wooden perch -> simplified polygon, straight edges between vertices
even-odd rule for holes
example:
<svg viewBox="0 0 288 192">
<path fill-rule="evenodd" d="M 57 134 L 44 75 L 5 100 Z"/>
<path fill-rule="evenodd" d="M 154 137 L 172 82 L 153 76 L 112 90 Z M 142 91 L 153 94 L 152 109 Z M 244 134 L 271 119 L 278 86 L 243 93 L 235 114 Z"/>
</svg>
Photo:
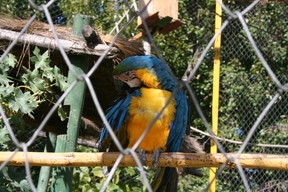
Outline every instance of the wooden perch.
<svg viewBox="0 0 288 192">
<path fill-rule="evenodd" d="M 76 54 L 81 54 L 94 55 L 101 56 L 103 53 L 108 47 L 108 45 L 99 44 L 97 45 L 92 49 L 88 47 L 87 47 L 85 42 L 77 41 L 72 41 L 60 39 L 60 42 L 65 51 L 66 52 Z M 37 46 L 46 48 L 59 50 L 58 46 L 59 46 L 56 40 L 52 38 L 35 35 L 27 34 L 23 34 L 18 40 L 18 42 L 22 43 L 26 43 Z M 0 29 L 0 39 L 5 39 L 11 41 L 17 38 L 20 34 L 20 33 L 8 30 L 2 29 Z M 116 47 L 112 47 L 109 52 L 106 56 L 106 58 L 115 58 L 119 55 L 119 51 Z"/>
<path fill-rule="evenodd" d="M 32 152 L 27 153 L 30 166 L 42 166 L 65 167 L 99 166 L 112 166 L 120 154 L 119 152 L 99 153 L 54 153 Z M 223 154 L 218 153 L 214 154 L 179 153 L 164 153 L 160 155 L 159 166 L 176 167 L 219 167 L 228 160 L 226 158 Z M 288 171 L 288 155 L 253 154 L 241 154 L 238 159 L 239 162 L 243 168 L 271 169 Z M 17 152 L 9 162 L 7 165 L 21 166 L 25 166 L 25 154 L 22 152 Z M 132 156 L 127 154 L 122 160 L 119 166 L 137 166 Z M 233 160 L 237 154 L 230 153 L 226 156 L 232 161 L 229 161 L 226 167 L 229 168 L 236 168 L 236 164 Z M 14 152 L 0 152 L 0 162 L 1 164 L 11 156 Z M 152 166 L 152 154 L 147 154 L 147 166 Z"/>
</svg>

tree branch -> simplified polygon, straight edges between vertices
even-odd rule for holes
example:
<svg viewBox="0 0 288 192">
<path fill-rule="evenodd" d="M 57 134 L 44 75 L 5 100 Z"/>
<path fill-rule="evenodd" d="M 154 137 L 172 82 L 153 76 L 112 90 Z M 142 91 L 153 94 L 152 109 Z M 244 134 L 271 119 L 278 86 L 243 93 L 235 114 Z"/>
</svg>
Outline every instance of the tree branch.
<svg viewBox="0 0 288 192">
<path fill-rule="evenodd" d="M 252 146 L 267 147 L 282 148 L 288 148 L 288 145 L 280 145 L 264 144 L 248 143 L 246 144 Z M 237 144 L 243 144 L 243 142 L 231 140 L 223 138 L 222 138 L 215 136 L 216 139 L 226 142 Z M 206 133 L 198 129 L 191 127 L 190 128 L 190 129 L 196 132 L 200 133 L 209 137 L 214 137 L 212 136 L 208 133 Z"/>
<path fill-rule="evenodd" d="M 113 165 L 120 154 L 119 152 L 100 153 L 78 153 L 74 152 L 64 153 L 54 153 L 32 152 L 27 152 L 27 156 L 30 166 L 41 166 L 64 167 L 100 166 L 113 166 Z M 161 153 L 158 166 L 173 167 L 220 167 L 222 164 L 227 162 L 227 168 L 237 168 L 234 159 L 238 154 L 228 153 L 226 154 L 229 160 L 228 163 L 224 154 L 217 153 L 215 154 L 206 154 L 184 153 Z M 237 159 L 243 168 L 250 168 L 271 169 L 288 171 L 288 155 L 253 154 L 241 154 Z M 25 166 L 25 152 L 17 152 L 6 165 Z M 132 156 L 133 155 L 126 155 L 118 166 L 137 166 Z M 0 152 L 0 162 L 1 164 L 11 157 L 15 152 Z M 147 166 L 152 166 L 152 160 L 153 154 L 147 154 Z"/>
<path fill-rule="evenodd" d="M 197 62 L 197 61 L 201 54 L 200 53 L 198 48 L 195 52 L 193 57 L 191 61 L 188 65 L 186 70 L 183 76 L 182 75 L 182 80 L 183 80 L 187 81 L 188 79 L 188 77 L 193 68 L 193 66 L 195 66 Z M 190 83 L 191 80 L 190 79 L 188 83 Z"/>
</svg>

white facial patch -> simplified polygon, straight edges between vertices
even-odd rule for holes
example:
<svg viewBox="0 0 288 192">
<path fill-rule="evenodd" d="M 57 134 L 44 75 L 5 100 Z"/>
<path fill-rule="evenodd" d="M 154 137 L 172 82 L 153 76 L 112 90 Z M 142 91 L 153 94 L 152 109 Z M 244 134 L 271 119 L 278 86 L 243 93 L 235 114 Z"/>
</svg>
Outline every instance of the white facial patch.
<svg viewBox="0 0 288 192">
<path fill-rule="evenodd" d="M 131 88 L 136 87 L 140 87 L 142 83 L 140 79 L 136 77 L 132 79 L 127 81 L 128 82 L 124 82 L 127 83 Z"/>
<path fill-rule="evenodd" d="M 132 71 L 127 71 L 119 75 L 113 75 L 114 79 L 117 79 L 122 81 L 128 84 L 131 88 L 134 87 L 140 87 L 142 83 L 140 79 L 136 77 L 136 71 L 134 70 L 130 70 Z"/>
</svg>

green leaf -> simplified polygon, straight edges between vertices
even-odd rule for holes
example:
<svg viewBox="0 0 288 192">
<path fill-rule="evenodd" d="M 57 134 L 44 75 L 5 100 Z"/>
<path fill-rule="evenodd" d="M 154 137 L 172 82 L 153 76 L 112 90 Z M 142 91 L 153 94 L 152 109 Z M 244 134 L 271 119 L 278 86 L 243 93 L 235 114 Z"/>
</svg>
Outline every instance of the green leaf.
<svg viewBox="0 0 288 192">
<path fill-rule="evenodd" d="M 117 169 L 113 178 L 113 183 L 118 184 L 120 180 L 120 176 L 121 170 L 119 169 Z"/>
<path fill-rule="evenodd" d="M 30 185 L 28 183 L 27 179 L 22 179 L 26 177 L 26 173 L 24 169 L 20 169 L 20 171 L 14 166 L 5 166 L 0 173 L 0 177 L 1 177 L 5 178 L 3 179 L 9 182 L 9 189 L 10 187 L 14 189 L 13 191 L 22 191 L 27 192 L 31 191 Z"/>
<path fill-rule="evenodd" d="M 48 54 L 49 53 L 48 50 L 41 55 L 40 51 L 41 50 L 37 47 L 36 46 L 33 52 L 35 56 L 31 57 L 31 63 L 32 61 L 35 65 L 35 69 L 41 68 L 41 69 L 45 71 L 45 70 L 47 70 L 45 69 L 51 67 L 49 66 L 50 60 L 47 58 L 49 57 Z"/>
<path fill-rule="evenodd" d="M 49 79 L 50 82 L 53 82 L 54 81 L 56 77 L 54 77 L 58 74 L 54 74 L 53 69 L 54 68 L 48 67 L 50 68 L 46 68 L 44 72 L 43 70 L 43 77 L 47 77 L 45 78 Z"/>
<path fill-rule="evenodd" d="M 23 93 L 19 88 L 16 88 L 14 98 L 9 100 L 8 103 L 9 107 L 18 112 L 20 110 L 22 113 L 27 114 L 31 117 L 32 117 L 31 113 L 38 105 L 36 101 L 34 101 L 35 99 L 35 97 L 33 96 L 28 92 Z"/>
<path fill-rule="evenodd" d="M 91 172 L 94 176 L 100 177 L 104 177 L 104 175 L 102 171 L 102 167 L 96 166 L 98 167 L 94 167 Z"/>
<path fill-rule="evenodd" d="M 10 177 L 8 172 L 9 170 L 7 166 L 4 166 L 2 170 L 1 169 L 1 173 L 2 173 L 4 178 L 6 179 L 4 180 L 8 180 L 11 181 Z"/>
<path fill-rule="evenodd" d="M 65 121 L 67 117 L 67 115 L 62 106 L 63 105 L 59 105 L 57 112 L 59 117 L 60 117 L 61 121 Z"/>
<path fill-rule="evenodd" d="M 60 73 L 60 69 L 56 66 L 54 66 L 53 71 L 54 76 L 56 79 L 56 84 L 59 88 L 60 86 L 61 91 L 66 91 L 69 86 L 69 84 L 67 82 L 67 77 L 61 74 Z"/>
<path fill-rule="evenodd" d="M 31 190 L 29 182 L 28 183 L 27 179 L 24 179 L 20 181 L 19 186 L 20 187 L 22 191 L 26 192 L 30 192 Z"/>
<path fill-rule="evenodd" d="M 122 188 L 121 190 L 119 186 L 113 183 L 110 183 L 107 189 L 107 191 L 112 191 L 116 190 L 118 192 L 123 192 Z"/>
<path fill-rule="evenodd" d="M 0 128 L 0 142 L 1 140 L 0 144 L 2 144 L 6 142 L 11 140 L 9 136 L 9 133 L 6 127 L 2 127 L 4 128 Z"/>
<path fill-rule="evenodd" d="M 28 71 L 28 73 L 24 74 L 21 76 L 21 80 L 31 88 L 34 93 L 38 91 L 39 90 L 44 90 L 44 81 L 41 77 L 41 74 L 40 74 L 38 69 L 34 69 L 31 73 L 31 71 Z"/>
<path fill-rule="evenodd" d="M 9 96 L 9 95 L 13 94 L 15 89 L 14 85 L 12 85 L 8 86 L 0 85 L 0 96 L 1 94 L 4 98 Z"/>
<path fill-rule="evenodd" d="M 70 85 L 69 82 L 68 84 L 66 78 L 64 79 L 65 78 L 61 79 L 57 79 L 56 81 L 56 85 L 60 88 L 61 91 L 66 91 Z"/>
<path fill-rule="evenodd" d="M 6 85 L 11 82 L 13 82 L 7 78 L 7 75 L 4 75 L 0 74 L 0 83 L 4 85 Z"/>
<path fill-rule="evenodd" d="M 34 69 L 29 75 L 28 78 L 29 76 L 29 80 L 33 80 L 39 78 L 41 78 L 41 76 L 38 69 Z"/>
<path fill-rule="evenodd" d="M 40 79 L 40 77 L 39 73 L 37 69 L 35 69 L 31 72 L 32 71 L 28 70 L 27 73 L 23 74 L 20 79 L 22 82 L 28 85 L 29 85 L 30 82 L 34 80 L 34 79 L 39 77 Z"/>
<path fill-rule="evenodd" d="M 13 81 L 9 80 L 7 76 L 9 75 L 7 73 L 10 69 L 10 67 L 14 67 L 16 63 L 16 61 L 15 57 L 11 54 L 7 55 L 1 63 L 0 66 L 0 83 L 4 85 L 6 85 L 11 82 Z"/>
<path fill-rule="evenodd" d="M 12 68 L 16 65 L 17 61 L 14 55 L 10 54 L 8 54 L 1 63 L 2 64 L 6 64 L 10 67 L 12 67 Z"/>
<path fill-rule="evenodd" d="M 44 80 L 42 79 L 34 79 L 36 80 L 32 80 L 34 81 L 30 83 L 29 84 L 31 88 L 34 93 L 38 91 L 39 90 L 44 90 Z"/>
<path fill-rule="evenodd" d="M 89 173 L 89 168 L 87 167 L 79 167 L 80 171 L 85 173 Z"/>
<path fill-rule="evenodd" d="M 126 167 L 125 170 L 129 175 L 130 176 L 134 176 L 136 173 L 133 167 Z"/>
<path fill-rule="evenodd" d="M 9 136 L 9 133 L 6 127 L 2 127 L 4 128 L 0 128 L 0 148 L 1 150 L 9 148 L 8 147 L 8 145 L 6 144 L 8 141 L 12 141 L 11 140 Z"/>
</svg>

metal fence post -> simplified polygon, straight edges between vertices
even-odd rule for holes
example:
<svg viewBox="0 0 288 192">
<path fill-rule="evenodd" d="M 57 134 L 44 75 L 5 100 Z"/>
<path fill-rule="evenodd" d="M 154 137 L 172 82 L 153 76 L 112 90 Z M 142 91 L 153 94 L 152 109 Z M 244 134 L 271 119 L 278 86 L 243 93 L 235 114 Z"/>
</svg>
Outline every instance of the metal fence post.
<svg viewBox="0 0 288 192">
<path fill-rule="evenodd" d="M 52 167 L 48 166 L 42 166 L 39 174 L 39 178 L 37 186 L 37 191 L 40 192 L 46 192 L 49 181 L 50 176 Z M 46 145 L 44 151 L 45 152 L 53 152 L 55 151 L 56 139 L 56 135 L 52 133 L 48 133 L 50 134 L 47 134 L 47 140 Z"/>
<path fill-rule="evenodd" d="M 215 39 L 214 46 L 214 58 L 213 79 L 213 83 L 212 104 L 212 129 L 213 133 L 217 136 L 218 132 L 218 126 L 219 106 L 219 99 L 220 79 L 220 56 L 221 38 L 221 34 Z M 222 9 L 219 3 L 223 3 L 222 2 L 222 0 L 220 0 L 218 4 L 218 2 L 216 2 L 215 13 L 216 11 L 215 22 L 215 34 L 218 32 L 221 27 L 222 21 L 222 17 L 221 19 L 222 13 Z M 217 168 L 214 167 L 210 168 L 210 170 L 209 181 L 210 179 L 210 192 L 215 192 L 216 190 L 216 169 Z M 217 147 L 216 143 L 212 140 L 211 139 L 211 144 L 210 153 L 217 153 Z"/>
<path fill-rule="evenodd" d="M 86 86 L 84 81 L 78 81 L 76 86 L 74 87 L 65 100 L 64 105 L 70 105 L 70 110 L 69 119 L 67 127 L 67 135 L 58 135 L 57 140 L 56 148 L 55 152 L 71 152 L 75 151 L 78 135 L 80 124 L 80 120 L 82 113 L 84 103 Z M 53 170 L 52 178 L 53 176 L 52 185 L 52 190 L 50 191 L 65 192 L 72 191 L 72 184 L 73 168 L 62 167 L 58 167 Z M 71 55 L 70 58 L 72 64 L 77 75 L 78 76 L 82 74 L 87 73 L 89 65 L 89 57 L 82 55 Z M 82 26 L 90 24 L 90 17 L 82 15 L 78 15 L 74 17 L 73 28 L 73 34 L 79 36 L 81 35 Z M 68 82 L 71 83 L 77 79 L 72 72 L 69 72 L 68 77 Z"/>
</svg>

